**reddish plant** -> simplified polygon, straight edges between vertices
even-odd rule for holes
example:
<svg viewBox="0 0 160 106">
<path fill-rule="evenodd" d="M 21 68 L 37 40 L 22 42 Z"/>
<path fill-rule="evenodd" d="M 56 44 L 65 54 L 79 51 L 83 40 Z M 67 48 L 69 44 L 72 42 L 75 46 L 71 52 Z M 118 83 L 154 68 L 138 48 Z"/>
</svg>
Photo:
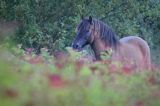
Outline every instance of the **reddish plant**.
<svg viewBox="0 0 160 106">
<path fill-rule="evenodd" d="M 105 60 L 102 60 L 101 63 L 104 64 L 111 64 L 112 61 L 109 59 Z"/>
<path fill-rule="evenodd" d="M 156 84 L 157 84 L 157 80 L 154 75 L 151 75 L 150 77 L 149 75 L 148 82 L 153 85 Z"/>
<path fill-rule="evenodd" d="M 64 64 L 61 62 L 56 61 L 55 64 L 56 67 L 60 70 L 62 70 L 64 68 Z"/>
<path fill-rule="evenodd" d="M 26 103 L 26 106 L 35 106 L 34 102 L 32 101 L 28 101 L 30 102 Z"/>
<path fill-rule="evenodd" d="M 79 72 L 82 68 L 84 64 L 84 61 L 81 61 L 79 60 L 75 62 L 75 70 Z"/>
<path fill-rule="evenodd" d="M 55 56 L 56 61 L 65 62 L 66 62 L 66 61 L 68 58 L 68 54 L 64 52 L 60 51 L 55 51 L 53 54 L 54 58 Z"/>
<path fill-rule="evenodd" d="M 108 69 L 109 67 L 109 72 L 112 73 L 114 73 L 118 71 L 119 70 L 117 66 L 114 64 L 109 64 Z"/>
<path fill-rule="evenodd" d="M 98 67 L 94 66 L 90 66 L 90 70 L 94 73 L 97 69 L 98 71 Z"/>
<path fill-rule="evenodd" d="M 137 101 L 135 104 L 135 106 L 144 106 L 144 105 L 143 101 Z"/>
<path fill-rule="evenodd" d="M 123 72 L 126 74 L 131 74 L 133 70 L 131 66 L 132 65 L 125 64 L 124 66 L 123 64 L 122 71 Z"/>
<path fill-rule="evenodd" d="M 4 93 L 5 93 L 5 96 L 13 98 L 18 96 L 18 95 L 16 91 L 12 89 L 6 89 Z"/>
<path fill-rule="evenodd" d="M 39 56 L 35 56 L 37 57 L 34 57 L 28 60 L 28 61 L 30 64 L 34 64 L 43 63 L 44 61 L 43 57 Z"/>
<path fill-rule="evenodd" d="M 51 74 L 53 75 L 49 75 L 49 85 L 55 88 L 59 88 L 64 87 L 64 81 L 61 76 L 56 74 Z"/>
</svg>

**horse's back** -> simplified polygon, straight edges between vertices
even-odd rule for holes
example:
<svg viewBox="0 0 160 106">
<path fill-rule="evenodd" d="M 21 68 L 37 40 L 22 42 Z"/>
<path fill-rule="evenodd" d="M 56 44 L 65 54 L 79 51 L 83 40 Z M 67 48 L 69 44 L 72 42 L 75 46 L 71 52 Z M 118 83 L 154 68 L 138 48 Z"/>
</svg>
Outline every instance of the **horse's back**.
<svg viewBox="0 0 160 106">
<path fill-rule="evenodd" d="M 120 42 L 131 43 L 132 42 L 136 42 L 134 41 L 139 42 L 143 42 L 143 43 L 147 41 L 145 41 L 141 38 L 136 36 L 126 36 L 128 37 L 124 37 L 120 39 Z"/>
<path fill-rule="evenodd" d="M 135 47 L 135 54 L 137 49 L 138 51 L 138 48 L 141 53 L 143 57 L 144 68 L 150 69 L 151 63 L 150 53 L 150 49 L 146 41 L 139 37 L 135 36 L 127 36 L 129 37 L 125 37 L 121 39 L 120 40 L 121 43 L 126 44 L 133 45 L 131 46 Z M 141 55 L 139 54 L 138 54 L 136 55 Z"/>
</svg>

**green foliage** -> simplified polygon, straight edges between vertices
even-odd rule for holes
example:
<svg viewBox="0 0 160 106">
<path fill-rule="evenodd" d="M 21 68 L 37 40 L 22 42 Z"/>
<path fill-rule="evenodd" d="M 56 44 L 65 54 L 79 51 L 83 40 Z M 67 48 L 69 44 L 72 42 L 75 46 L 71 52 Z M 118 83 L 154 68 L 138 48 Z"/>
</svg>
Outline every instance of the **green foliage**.
<svg viewBox="0 0 160 106">
<path fill-rule="evenodd" d="M 103 52 L 101 53 L 101 57 L 103 60 L 110 59 L 111 56 L 113 52 L 112 49 L 108 49 L 110 50 L 107 50 L 107 52 Z"/>
<path fill-rule="evenodd" d="M 110 64 L 99 62 L 90 63 L 82 61 L 76 60 L 74 51 L 69 52 L 71 56 L 67 56 L 65 61 L 59 59 L 57 60 L 52 57 L 53 56 L 48 55 L 46 49 L 42 48 L 42 54 L 38 55 L 38 56 L 33 53 L 29 53 L 22 50 L 19 46 L 14 48 L 10 52 L 8 49 L 4 49 L 1 45 L 0 50 L 0 100 L 0 104 L 4 106 L 20 106 L 24 105 L 43 106 L 45 105 L 50 106 L 82 106 L 111 106 L 109 105 L 118 106 L 134 105 L 137 106 L 141 105 L 150 106 L 158 106 L 160 97 L 159 92 L 160 71 L 158 69 L 154 71 L 149 71 L 143 70 L 136 72 L 127 73 L 126 70 L 119 69 L 115 70 L 109 69 Z M 67 50 L 71 50 L 69 47 Z"/>
<path fill-rule="evenodd" d="M 65 1 L 59 0 L 0 0 L 0 18 L 7 21 L 12 20 L 16 20 L 19 24 L 15 38 L 16 42 L 22 44 L 23 48 L 29 47 L 30 48 L 35 48 L 38 53 L 42 47 L 48 48 L 50 52 L 55 51 L 53 50 L 58 49 L 63 50 L 66 46 L 70 46 L 73 39 L 75 35 L 75 30 L 76 26 L 80 20 L 81 15 L 86 16 L 90 15 L 103 21 L 111 26 L 120 37 L 131 35 L 140 36 L 149 42 L 151 47 L 156 47 L 160 41 L 159 37 L 160 27 L 159 19 L 160 9 L 160 0 L 142 0 L 144 1 L 134 0 L 125 1 L 123 0 L 63 0 Z"/>
</svg>

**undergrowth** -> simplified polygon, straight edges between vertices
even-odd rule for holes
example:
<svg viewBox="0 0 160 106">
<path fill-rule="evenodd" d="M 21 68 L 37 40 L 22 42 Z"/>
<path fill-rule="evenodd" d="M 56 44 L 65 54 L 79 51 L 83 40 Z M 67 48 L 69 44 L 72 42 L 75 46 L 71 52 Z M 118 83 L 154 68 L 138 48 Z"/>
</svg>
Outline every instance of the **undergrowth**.
<svg viewBox="0 0 160 106">
<path fill-rule="evenodd" d="M 68 53 L 58 52 L 54 53 L 54 55 L 50 55 L 45 48 L 41 49 L 42 54 L 36 55 L 31 48 L 24 50 L 21 49 L 21 45 L 16 46 L 18 47 L 13 47 L 8 50 L 3 47 L 0 48 L 0 105 L 3 106 L 67 106 L 160 106 L 160 73 L 158 69 L 153 71 L 146 70 L 138 71 L 131 70 L 130 68 L 124 66 L 117 62 L 110 63 L 110 61 L 104 60 L 105 61 L 94 62 L 88 61 L 93 59 L 91 59 L 82 55 L 81 53 L 74 52 L 71 48 L 67 48 Z"/>
</svg>

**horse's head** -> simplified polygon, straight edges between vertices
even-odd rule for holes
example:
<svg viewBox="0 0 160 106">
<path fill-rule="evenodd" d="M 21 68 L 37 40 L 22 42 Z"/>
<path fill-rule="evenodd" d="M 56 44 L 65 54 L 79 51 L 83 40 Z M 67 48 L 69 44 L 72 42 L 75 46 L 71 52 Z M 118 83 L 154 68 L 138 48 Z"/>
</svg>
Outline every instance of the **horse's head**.
<svg viewBox="0 0 160 106">
<path fill-rule="evenodd" d="M 93 21 L 91 16 L 88 18 L 82 18 L 81 22 L 80 23 L 77 28 L 76 34 L 77 34 L 75 39 L 74 40 L 72 44 L 72 48 L 79 51 L 83 49 L 82 48 L 88 44 L 90 44 L 91 43 L 93 38 L 92 39 Z"/>
</svg>

